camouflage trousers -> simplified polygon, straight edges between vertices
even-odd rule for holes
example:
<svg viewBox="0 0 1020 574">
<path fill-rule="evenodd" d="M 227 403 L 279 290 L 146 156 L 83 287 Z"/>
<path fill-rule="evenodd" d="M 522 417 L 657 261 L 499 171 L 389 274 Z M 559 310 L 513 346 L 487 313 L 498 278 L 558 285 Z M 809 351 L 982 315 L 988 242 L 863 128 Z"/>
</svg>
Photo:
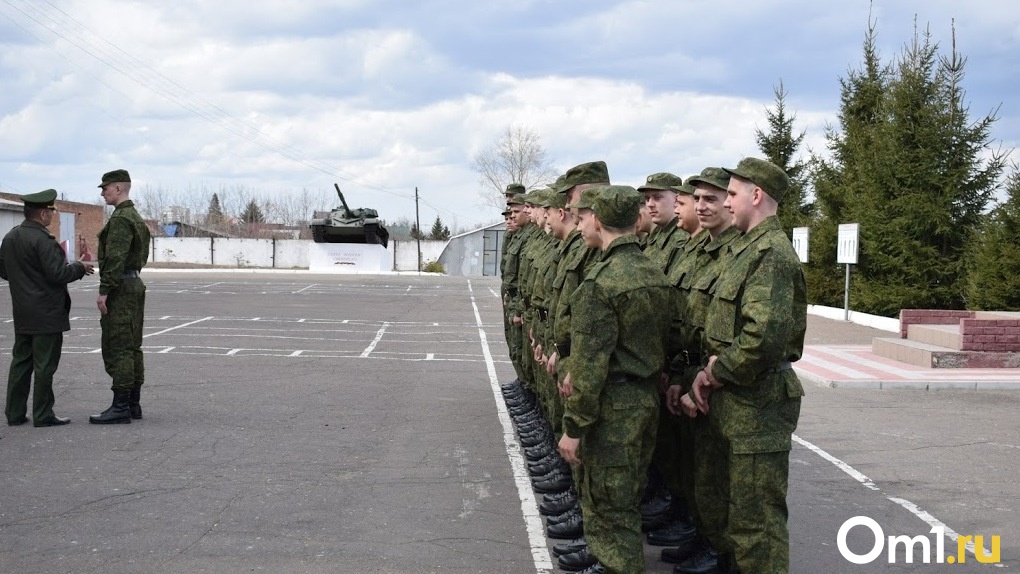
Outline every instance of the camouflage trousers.
<svg viewBox="0 0 1020 574">
<path fill-rule="evenodd" d="M 117 290 L 109 294 L 106 303 L 108 311 L 100 320 L 102 334 L 101 339 L 102 355 L 106 372 L 112 379 L 112 391 L 129 391 L 144 385 L 144 362 L 141 347 L 142 343 L 145 295 L 146 288 L 140 279 L 125 279 Z"/>
<path fill-rule="evenodd" d="M 579 493 L 584 521 L 584 534 L 590 550 L 604 566 L 606 574 L 640 574 L 645 572 L 641 518 L 639 507 L 643 485 L 653 452 L 658 415 L 658 402 L 655 394 L 620 396 L 610 384 L 606 390 L 601 409 L 602 419 L 582 438 L 581 451 L 582 466 L 579 478 Z"/>
<path fill-rule="evenodd" d="M 700 520 L 699 528 L 717 551 L 731 553 L 739 570 L 743 572 L 789 572 L 789 542 L 787 496 L 790 451 L 760 452 L 738 447 L 722 436 L 709 424 L 699 424 L 695 426 L 695 455 L 694 486 L 696 515 Z"/>
<path fill-rule="evenodd" d="M 22 334 L 15 334 L 8 380 L 5 412 L 8 422 L 20 421 L 26 414 L 28 397 L 34 373 L 33 409 L 32 409 L 33 421 L 43 422 L 54 418 L 53 407 L 55 401 L 52 389 L 53 378 L 59 364 L 62 350 L 63 333 L 26 335 Z"/>
</svg>

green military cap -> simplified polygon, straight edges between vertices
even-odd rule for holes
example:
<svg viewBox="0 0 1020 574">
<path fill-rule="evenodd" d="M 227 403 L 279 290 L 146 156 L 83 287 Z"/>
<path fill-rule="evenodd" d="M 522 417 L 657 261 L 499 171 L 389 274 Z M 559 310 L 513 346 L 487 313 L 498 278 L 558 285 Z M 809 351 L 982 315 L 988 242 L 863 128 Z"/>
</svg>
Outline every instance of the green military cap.
<svg viewBox="0 0 1020 574">
<path fill-rule="evenodd" d="M 513 182 L 506 186 L 505 195 L 513 195 L 522 194 L 526 192 L 525 186 L 520 183 Z"/>
<path fill-rule="evenodd" d="M 521 193 L 520 194 L 516 194 L 510 197 L 507 201 L 507 206 L 518 205 L 524 205 L 524 196 L 527 194 Z"/>
<path fill-rule="evenodd" d="M 500 214 L 504 217 L 505 217 L 511 214 L 511 212 L 508 208 L 507 210 L 505 210 Z"/>
<path fill-rule="evenodd" d="M 566 194 L 558 193 L 552 190 L 547 190 L 546 207 L 555 208 L 565 208 L 567 204 L 567 198 Z"/>
<path fill-rule="evenodd" d="M 593 204 L 600 191 L 609 186 L 603 185 L 597 186 L 584 190 L 579 197 L 576 202 L 567 205 L 566 208 L 583 209 L 592 209 Z"/>
<path fill-rule="evenodd" d="M 691 179 L 696 176 L 691 176 L 691 178 L 688 178 L 685 182 L 680 185 L 672 186 L 671 187 L 674 191 L 680 194 L 693 195 L 694 191 L 694 186 L 691 182 Z"/>
<path fill-rule="evenodd" d="M 727 190 L 730 177 L 729 173 L 722 168 L 714 167 L 705 167 L 699 175 L 692 176 L 688 180 L 689 185 L 694 186 L 700 183 L 706 184 L 724 191 Z"/>
<path fill-rule="evenodd" d="M 561 193 L 565 193 L 575 186 L 583 184 L 609 184 L 610 181 L 607 167 L 604 161 L 596 161 L 580 164 L 571 168 L 564 174 L 562 181 L 558 180 L 559 184 L 557 191 Z"/>
<path fill-rule="evenodd" d="M 661 172 L 647 176 L 645 184 L 637 188 L 638 192 L 651 191 L 669 191 L 676 192 L 673 186 L 679 186 L 683 185 L 683 178 L 667 172 Z"/>
<path fill-rule="evenodd" d="M 790 185 L 789 177 L 780 167 L 768 161 L 752 157 L 748 157 L 741 160 L 736 168 L 723 168 L 727 173 L 750 181 L 763 190 L 777 202 L 781 202 L 788 190 Z"/>
<path fill-rule="evenodd" d="M 31 194 L 22 195 L 21 198 L 25 205 L 29 207 L 40 208 L 45 208 L 53 206 L 57 197 L 57 192 L 53 189 L 49 189 Z"/>
<path fill-rule="evenodd" d="M 550 190 L 546 188 L 538 189 L 533 191 L 535 198 L 533 204 L 539 207 L 548 207 L 548 198 Z"/>
<path fill-rule="evenodd" d="M 102 183 L 97 186 L 101 188 L 112 183 L 127 182 L 131 181 L 129 173 L 125 170 L 119 169 L 105 173 L 102 177 Z"/>
<path fill-rule="evenodd" d="M 521 195 L 522 199 L 525 204 L 537 205 L 539 200 L 539 196 L 538 192 L 541 191 L 536 189 Z"/>
<path fill-rule="evenodd" d="M 633 187 L 622 185 L 609 185 L 600 189 L 593 202 L 592 210 L 602 224 L 615 228 L 625 228 L 634 225 L 638 218 L 641 207 L 645 200 L 643 196 Z"/>
</svg>

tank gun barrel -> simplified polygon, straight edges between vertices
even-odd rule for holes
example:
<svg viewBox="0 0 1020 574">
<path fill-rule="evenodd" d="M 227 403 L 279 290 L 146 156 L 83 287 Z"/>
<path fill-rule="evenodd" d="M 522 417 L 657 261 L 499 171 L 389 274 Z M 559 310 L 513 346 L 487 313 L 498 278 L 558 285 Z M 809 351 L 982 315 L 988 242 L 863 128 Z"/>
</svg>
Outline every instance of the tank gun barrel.
<svg viewBox="0 0 1020 574">
<path fill-rule="evenodd" d="M 353 217 L 353 213 L 346 202 L 344 196 L 341 191 L 338 184 L 336 182 L 334 185 L 347 217 Z"/>
</svg>

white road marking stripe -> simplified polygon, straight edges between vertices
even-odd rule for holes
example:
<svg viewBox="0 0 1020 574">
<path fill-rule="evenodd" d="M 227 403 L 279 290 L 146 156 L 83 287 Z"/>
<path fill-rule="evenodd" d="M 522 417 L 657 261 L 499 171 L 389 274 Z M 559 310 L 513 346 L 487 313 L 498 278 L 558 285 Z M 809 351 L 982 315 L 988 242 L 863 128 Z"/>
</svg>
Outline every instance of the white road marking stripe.
<svg viewBox="0 0 1020 574">
<path fill-rule="evenodd" d="M 365 350 L 361 353 L 360 358 L 368 358 L 382 338 L 387 328 L 390 324 L 388 322 L 384 322 L 382 327 L 378 331 L 374 339 Z"/>
<path fill-rule="evenodd" d="M 230 356 L 236 355 L 239 352 L 244 349 L 236 348 L 228 351 L 225 355 Z"/>
<path fill-rule="evenodd" d="M 299 290 L 293 292 L 292 294 L 298 294 L 303 292 L 315 286 L 317 284 L 312 284 Z"/>
<path fill-rule="evenodd" d="M 143 339 L 146 338 L 162 334 L 178 329 L 199 323 L 209 320 L 214 318 L 211 316 L 200 319 L 179 325 L 172 327 L 153 333 L 148 334 L 143 336 Z"/>
<path fill-rule="evenodd" d="M 303 352 L 303 350 L 296 350 L 287 356 L 293 357 L 297 357 L 300 356 Z"/>
<path fill-rule="evenodd" d="M 493 296 L 497 298 L 499 298 L 499 295 L 491 288 L 489 288 L 490 294 L 491 292 Z"/>
<path fill-rule="evenodd" d="M 881 492 L 880 488 L 870 479 L 846 463 L 828 453 L 819 447 L 793 434 L 794 441 L 817 454 L 826 460 L 832 463 L 844 472 L 863 484 L 867 488 Z M 957 532 L 908 500 L 891 496 L 886 496 L 887 499 L 899 505 L 916 516 L 930 526 L 943 528 L 946 535 L 955 542 L 959 536 Z M 964 545 L 971 554 L 975 554 L 975 548 L 972 541 Z M 986 548 L 982 548 L 984 556 L 989 556 L 990 552 Z M 996 567 L 1004 567 L 1000 562 Z"/>
<path fill-rule="evenodd" d="M 160 354 L 165 354 L 170 352 L 176 348 L 176 347 L 171 346 L 157 352 Z"/>
<path fill-rule="evenodd" d="M 433 354 L 435 353 L 427 353 L 426 356 L 425 360 L 430 361 L 434 360 L 435 355 Z"/>
<path fill-rule="evenodd" d="M 509 416 L 502 398 L 502 393 L 498 382 L 494 364 L 474 295 L 470 279 L 467 286 L 471 295 L 471 302 L 478 328 L 478 332 L 490 382 L 503 432 L 504 443 L 520 498 L 522 510 L 535 567 L 539 574 L 549 574 L 553 567 L 546 543 L 545 535 L 530 479 Z"/>
</svg>

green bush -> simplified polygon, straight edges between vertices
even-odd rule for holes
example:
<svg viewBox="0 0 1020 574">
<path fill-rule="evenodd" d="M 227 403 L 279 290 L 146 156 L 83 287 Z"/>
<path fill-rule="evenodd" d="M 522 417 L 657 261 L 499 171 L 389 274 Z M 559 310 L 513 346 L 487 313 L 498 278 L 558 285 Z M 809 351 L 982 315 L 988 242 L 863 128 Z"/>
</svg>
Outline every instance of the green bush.
<svg viewBox="0 0 1020 574">
<path fill-rule="evenodd" d="M 436 261 L 427 261 L 421 270 L 425 272 L 446 274 L 444 266 L 440 262 Z"/>
</svg>

